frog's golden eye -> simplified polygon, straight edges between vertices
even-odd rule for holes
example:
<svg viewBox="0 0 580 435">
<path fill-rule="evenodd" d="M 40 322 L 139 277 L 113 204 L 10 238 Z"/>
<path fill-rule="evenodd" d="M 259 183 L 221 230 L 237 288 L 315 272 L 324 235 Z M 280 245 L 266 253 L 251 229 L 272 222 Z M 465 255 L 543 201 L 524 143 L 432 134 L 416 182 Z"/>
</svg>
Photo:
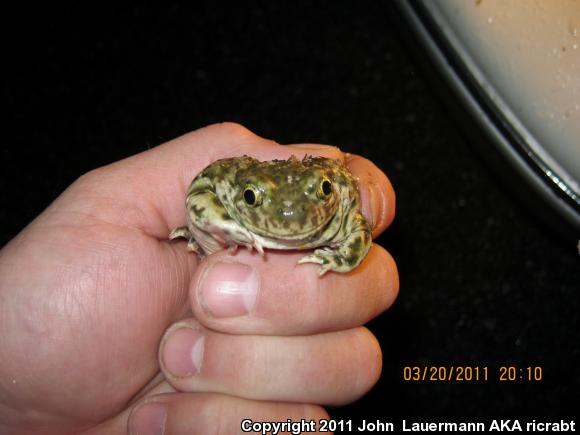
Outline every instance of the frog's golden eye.
<svg viewBox="0 0 580 435">
<path fill-rule="evenodd" d="M 333 192 L 333 187 L 332 183 L 329 179 L 325 177 L 321 182 L 319 188 L 317 192 L 319 198 L 324 199 L 330 197 Z"/>
<path fill-rule="evenodd" d="M 249 205 L 252 206 L 259 206 L 262 202 L 262 200 L 260 192 L 253 186 L 247 186 L 244 191 L 243 194 L 244 201 Z"/>
</svg>

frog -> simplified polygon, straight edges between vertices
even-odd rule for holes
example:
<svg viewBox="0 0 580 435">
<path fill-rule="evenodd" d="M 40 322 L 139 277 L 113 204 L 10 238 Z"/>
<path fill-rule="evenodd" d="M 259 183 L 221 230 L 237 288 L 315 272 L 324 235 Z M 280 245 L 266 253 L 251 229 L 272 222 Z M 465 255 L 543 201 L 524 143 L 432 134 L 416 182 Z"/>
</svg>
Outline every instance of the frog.
<svg viewBox="0 0 580 435">
<path fill-rule="evenodd" d="M 264 248 L 276 250 L 314 250 L 299 260 L 298 264 L 313 263 L 319 265 L 319 277 L 330 271 L 342 273 L 350 272 L 360 265 L 372 245 L 372 233 L 370 225 L 361 212 L 361 203 L 357 180 L 341 160 L 307 155 L 300 159 L 294 155 L 285 160 L 262 161 L 247 155 L 216 160 L 206 167 L 194 178 L 187 190 L 185 202 L 187 225 L 176 228 L 169 235 L 170 240 L 181 238 L 188 239 L 187 248 L 203 257 L 224 249 L 234 252 L 241 246 L 264 255 Z"/>
</svg>

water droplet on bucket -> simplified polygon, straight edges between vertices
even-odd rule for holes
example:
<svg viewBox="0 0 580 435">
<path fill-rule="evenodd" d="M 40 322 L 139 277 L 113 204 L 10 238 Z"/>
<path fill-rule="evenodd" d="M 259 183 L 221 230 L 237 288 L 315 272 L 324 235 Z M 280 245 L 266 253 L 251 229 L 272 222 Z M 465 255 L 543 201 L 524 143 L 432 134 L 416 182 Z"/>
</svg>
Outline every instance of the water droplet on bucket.
<svg viewBox="0 0 580 435">
<path fill-rule="evenodd" d="M 580 37 L 580 19 L 576 19 L 569 22 L 568 29 L 570 33 L 573 37 Z"/>
</svg>

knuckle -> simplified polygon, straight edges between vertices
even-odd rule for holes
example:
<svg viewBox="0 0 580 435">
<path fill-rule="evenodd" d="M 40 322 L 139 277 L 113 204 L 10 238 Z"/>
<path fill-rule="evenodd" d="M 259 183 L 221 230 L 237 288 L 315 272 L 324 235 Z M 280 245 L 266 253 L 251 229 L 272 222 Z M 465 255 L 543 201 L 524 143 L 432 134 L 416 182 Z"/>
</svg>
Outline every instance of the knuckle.
<svg viewBox="0 0 580 435">
<path fill-rule="evenodd" d="M 353 386 L 353 392 L 359 397 L 369 391 L 376 383 L 380 377 L 382 369 L 382 351 L 379 343 L 375 336 L 365 327 L 359 327 L 356 347 L 360 350 L 356 354 L 357 362 L 353 366 L 354 373 Z"/>
<path fill-rule="evenodd" d="M 238 123 L 234 122 L 223 122 L 219 123 L 211 124 L 203 129 L 214 131 L 219 134 L 225 136 L 238 137 L 236 138 L 252 137 L 256 135 L 244 126 Z"/>
<path fill-rule="evenodd" d="M 393 304 L 398 295 L 399 289 L 399 279 L 397 267 L 394 259 L 391 254 L 379 245 L 374 244 L 372 249 L 374 249 L 377 253 L 377 262 L 381 266 L 375 268 L 377 273 L 381 275 L 374 281 L 377 288 L 376 288 L 381 300 L 377 307 L 380 308 L 380 312 L 382 312 Z"/>
</svg>

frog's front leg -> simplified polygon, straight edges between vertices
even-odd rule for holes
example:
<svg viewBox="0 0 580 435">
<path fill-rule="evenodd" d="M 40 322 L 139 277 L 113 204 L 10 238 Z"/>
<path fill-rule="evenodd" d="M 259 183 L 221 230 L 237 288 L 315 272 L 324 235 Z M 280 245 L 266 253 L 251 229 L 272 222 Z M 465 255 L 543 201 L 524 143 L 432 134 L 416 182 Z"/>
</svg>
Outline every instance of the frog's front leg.
<svg viewBox="0 0 580 435">
<path fill-rule="evenodd" d="M 330 270 L 338 272 L 349 272 L 358 266 L 366 256 L 372 244 L 371 228 L 362 214 L 357 210 L 353 210 L 350 218 L 345 222 L 346 228 L 350 228 L 348 236 L 338 242 L 331 242 L 329 247 L 317 249 L 310 255 L 304 257 L 297 262 L 301 264 L 306 263 L 315 263 L 321 265 L 319 272 L 320 277 Z"/>
<path fill-rule="evenodd" d="M 193 191 L 187 196 L 186 203 L 189 223 L 187 230 L 189 231 L 190 241 L 188 245 L 199 246 L 204 254 L 208 255 L 220 250 L 237 245 L 251 245 L 254 239 L 249 235 L 247 231 L 240 227 L 237 223 L 228 213 L 217 196 L 213 191 L 204 190 L 202 191 Z M 187 232 L 182 227 L 173 231 L 180 235 L 187 236 Z"/>
<path fill-rule="evenodd" d="M 184 238 L 188 240 L 188 245 L 187 243 L 188 250 L 198 253 L 199 255 L 203 255 L 203 251 L 199 245 L 195 240 L 190 230 L 187 226 L 181 226 L 183 227 L 178 227 L 171 231 L 169 235 L 169 240 L 173 240 L 177 238 Z"/>
</svg>

